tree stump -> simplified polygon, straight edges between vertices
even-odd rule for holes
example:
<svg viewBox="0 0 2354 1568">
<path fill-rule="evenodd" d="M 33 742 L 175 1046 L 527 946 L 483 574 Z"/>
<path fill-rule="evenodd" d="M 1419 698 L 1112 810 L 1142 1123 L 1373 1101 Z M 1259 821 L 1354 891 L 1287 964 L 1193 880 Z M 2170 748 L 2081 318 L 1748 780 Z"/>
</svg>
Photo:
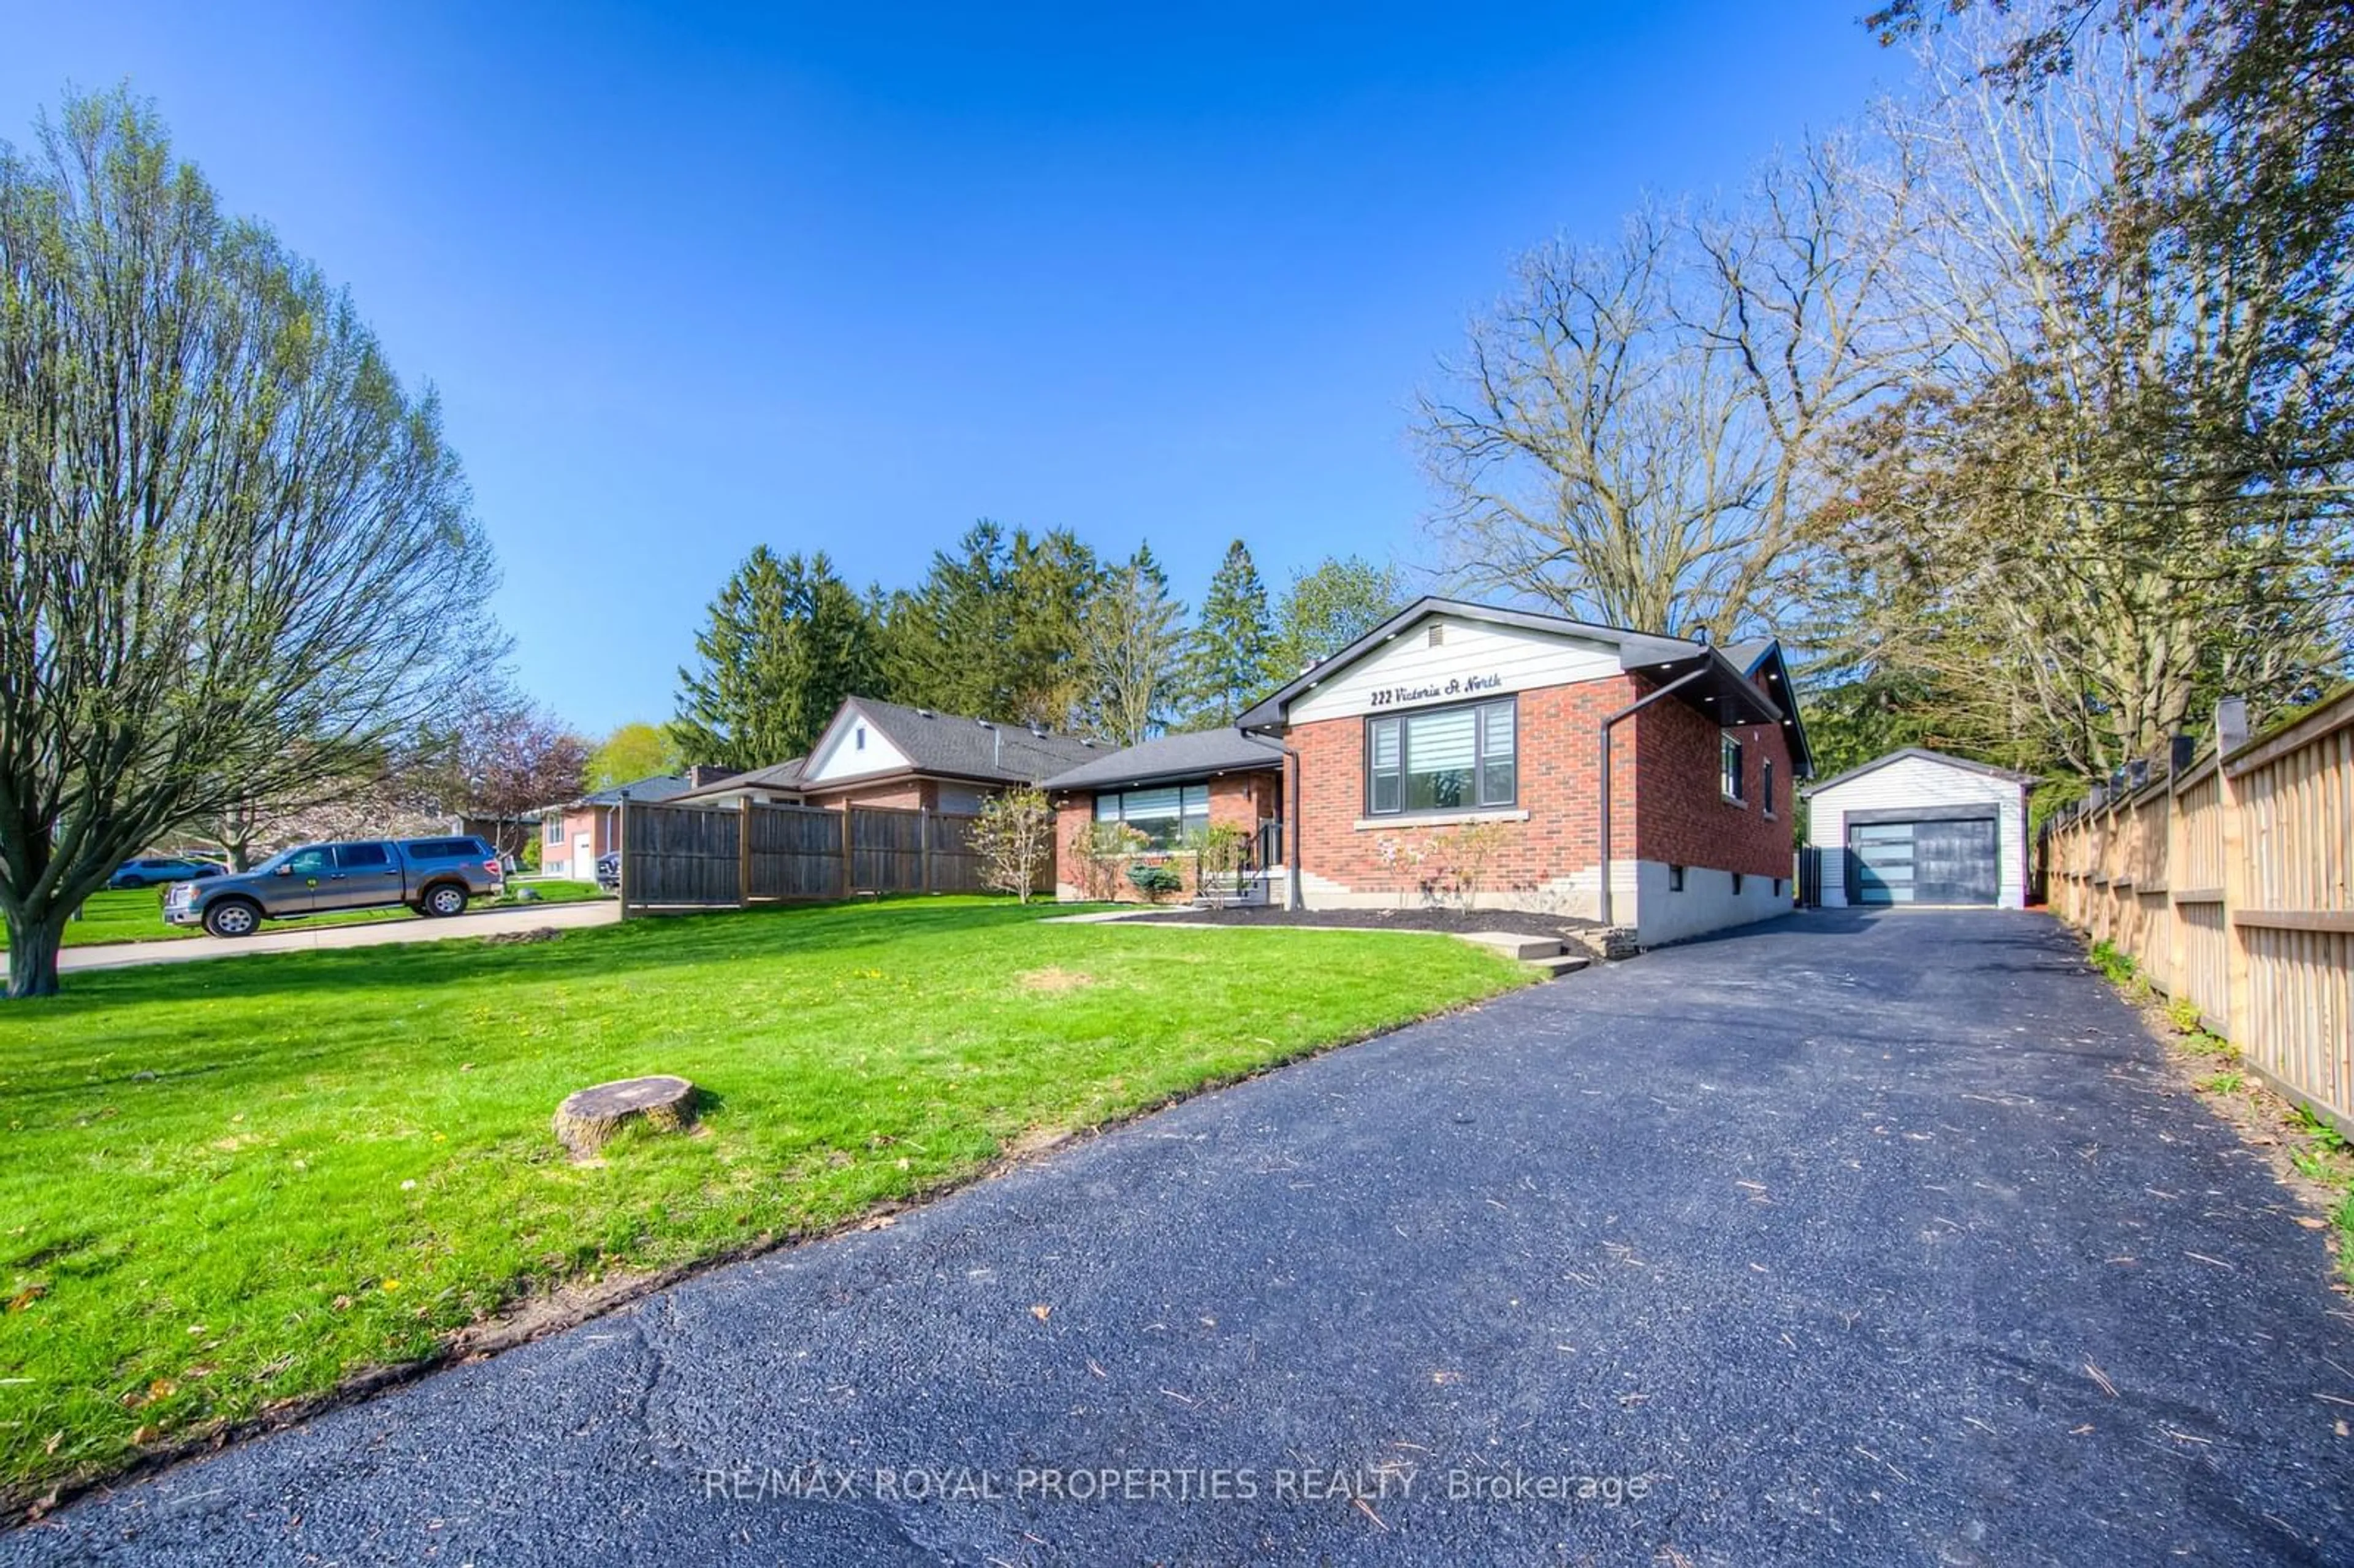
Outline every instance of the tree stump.
<svg viewBox="0 0 2354 1568">
<path fill-rule="evenodd" d="M 560 1104 L 552 1120 L 556 1135 L 571 1151 L 576 1160 L 592 1159 L 610 1138 L 632 1118 L 643 1118 L 648 1125 L 665 1130 L 680 1130 L 693 1124 L 696 1088 L 688 1080 L 672 1075 L 652 1075 L 602 1084 L 573 1093 Z"/>
</svg>

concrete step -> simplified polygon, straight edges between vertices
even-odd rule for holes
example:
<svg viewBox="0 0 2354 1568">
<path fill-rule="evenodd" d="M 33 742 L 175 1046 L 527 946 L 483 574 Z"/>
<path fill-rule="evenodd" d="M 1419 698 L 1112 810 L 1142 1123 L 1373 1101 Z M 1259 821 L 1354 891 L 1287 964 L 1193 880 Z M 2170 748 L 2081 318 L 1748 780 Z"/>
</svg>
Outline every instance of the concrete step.
<svg viewBox="0 0 2354 1568">
<path fill-rule="evenodd" d="M 1514 959 L 1531 960 L 1550 958 L 1565 952 L 1564 943 L 1556 938 L 1529 936 L 1517 933 L 1490 931 L 1462 934 L 1464 940 L 1489 947 Z"/>
<path fill-rule="evenodd" d="M 1543 970 L 1546 979 L 1556 980 L 1586 969 L 1593 960 L 1585 954 L 1565 954 L 1532 960 L 1533 967 Z"/>
</svg>

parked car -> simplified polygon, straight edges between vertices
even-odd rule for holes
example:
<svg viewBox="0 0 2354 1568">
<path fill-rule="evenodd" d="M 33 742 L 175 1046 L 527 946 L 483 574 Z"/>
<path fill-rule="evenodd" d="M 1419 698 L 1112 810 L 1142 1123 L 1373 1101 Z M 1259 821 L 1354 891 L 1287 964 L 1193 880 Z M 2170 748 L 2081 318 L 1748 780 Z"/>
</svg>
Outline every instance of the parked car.
<svg viewBox="0 0 2354 1568">
<path fill-rule="evenodd" d="M 408 906 L 426 916 L 449 916 L 463 912 L 471 897 L 498 895 L 504 888 L 504 871 L 498 856 L 483 840 L 470 835 L 393 841 L 373 840 L 303 845 L 282 852 L 249 873 L 177 884 L 165 897 L 164 916 L 172 925 L 202 926 L 210 935 L 226 938 L 250 935 L 264 919 L 285 919 L 347 910 Z"/>
<path fill-rule="evenodd" d="M 610 892 L 618 890 L 620 877 L 620 852 L 608 852 L 595 859 L 593 870 L 594 879 L 599 889 Z"/>
<path fill-rule="evenodd" d="M 127 861 L 108 879 L 108 889 L 125 890 L 223 875 L 224 868 L 213 863 L 182 857 L 149 857 Z"/>
</svg>

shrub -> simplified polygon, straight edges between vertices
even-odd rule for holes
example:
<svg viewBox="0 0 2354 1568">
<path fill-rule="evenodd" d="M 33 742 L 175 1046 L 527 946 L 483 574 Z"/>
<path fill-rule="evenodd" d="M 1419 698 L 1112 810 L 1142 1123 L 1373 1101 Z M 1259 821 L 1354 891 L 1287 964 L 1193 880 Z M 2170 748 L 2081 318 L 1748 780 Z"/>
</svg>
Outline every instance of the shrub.
<svg viewBox="0 0 2354 1568">
<path fill-rule="evenodd" d="M 1182 891 L 1184 880 L 1177 869 L 1165 863 L 1150 862 L 1138 862 L 1129 868 L 1128 876 L 1132 885 L 1150 897 L 1158 897 L 1161 895 Z"/>
<path fill-rule="evenodd" d="M 996 891 L 1013 893 L 1024 904 L 1035 889 L 1040 873 L 1051 863 L 1054 837 L 1054 810 L 1044 792 L 1032 788 L 1006 791 L 985 800 L 970 828 L 970 844 L 981 860 L 983 884 Z"/>
<path fill-rule="evenodd" d="M 1144 834 L 1123 822 L 1093 821 L 1075 838 L 1073 848 L 1081 890 L 1090 900 L 1109 901 L 1117 895 L 1119 866 L 1146 845 Z"/>
</svg>

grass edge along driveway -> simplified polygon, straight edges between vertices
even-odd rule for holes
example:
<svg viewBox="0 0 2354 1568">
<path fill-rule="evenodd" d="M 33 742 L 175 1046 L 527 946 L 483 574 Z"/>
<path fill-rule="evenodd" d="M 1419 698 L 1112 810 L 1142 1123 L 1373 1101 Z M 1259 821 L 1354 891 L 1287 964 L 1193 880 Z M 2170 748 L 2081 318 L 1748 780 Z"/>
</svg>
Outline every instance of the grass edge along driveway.
<svg viewBox="0 0 2354 1568">
<path fill-rule="evenodd" d="M 1289 1059 L 1498 993 L 1527 980 L 1525 969 L 1463 943 L 1405 935 L 1306 929 L 1193 930 L 1041 924 L 1056 907 L 983 899 L 930 899 L 641 921 L 519 946 L 463 940 L 77 974 L 61 997 L 0 1009 L 0 1496 L 13 1512 L 50 1487 L 91 1479 L 382 1368 L 432 1359 L 454 1333 L 558 1288 L 676 1267 L 832 1228 L 871 1208 L 966 1181 L 1026 1135 L 1094 1127 Z M 625 1135 L 588 1167 L 567 1161 L 548 1130 L 556 1101 L 588 1083 L 655 1071 L 686 1075 L 705 1091 L 696 1136 Z"/>
</svg>

